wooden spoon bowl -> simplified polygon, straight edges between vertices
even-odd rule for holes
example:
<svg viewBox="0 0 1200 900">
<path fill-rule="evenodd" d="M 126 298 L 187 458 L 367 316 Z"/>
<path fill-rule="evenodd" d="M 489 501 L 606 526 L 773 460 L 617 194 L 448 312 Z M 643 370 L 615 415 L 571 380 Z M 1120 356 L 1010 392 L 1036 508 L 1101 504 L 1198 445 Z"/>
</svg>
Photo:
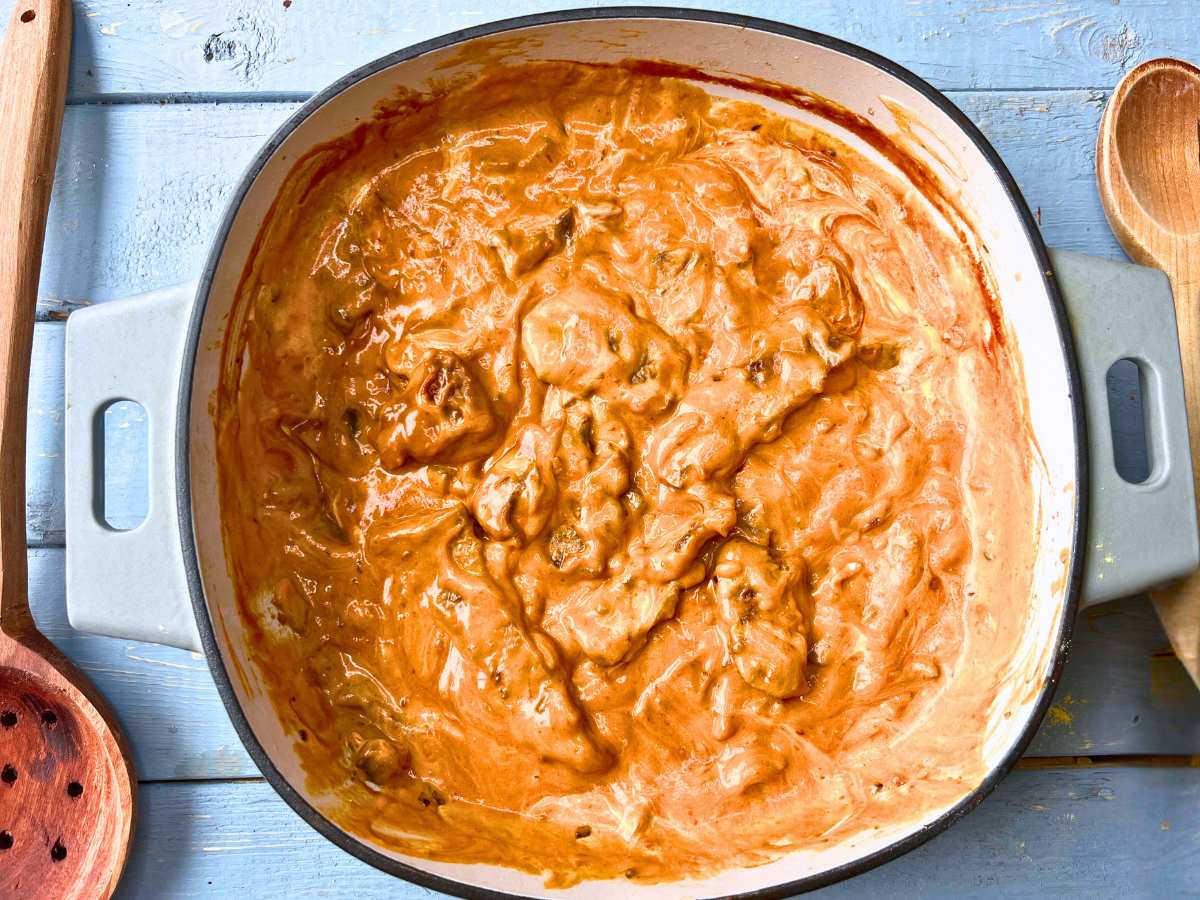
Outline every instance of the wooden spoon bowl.
<svg viewBox="0 0 1200 900">
<path fill-rule="evenodd" d="M 1200 69 L 1186 62 L 1172 59 L 1155 59 L 1134 68 L 1118 87 L 1107 106 L 1098 149 L 1098 168 L 1104 205 L 1120 242 L 1141 263 L 1160 267 L 1172 274 L 1177 243 L 1200 240 Z"/>
<path fill-rule="evenodd" d="M 110 897 L 122 869 L 132 825 L 132 778 L 122 747 L 100 710 L 71 681 L 83 678 L 78 672 L 66 677 L 49 658 L 58 653 L 35 631 L 36 652 L 4 633 L 0 640 L 0 726 L 0 897 Z"/>
<path fill-rule="evenodd" d="M 0 53 L 0 121 L 5 126 L 0 148 L 0 716 L 0 898 L 98 898 L 112 895 L 123 867 L 132 830 L 134 777 L 115 718 L 89 681 L 37 631 L 29 608 L 25 511 L 25 436 L 30 355 L 42 249 L 67 80 L 71 18 L 68 0 L 22 0 L 15 7 Z"/>
</svg>

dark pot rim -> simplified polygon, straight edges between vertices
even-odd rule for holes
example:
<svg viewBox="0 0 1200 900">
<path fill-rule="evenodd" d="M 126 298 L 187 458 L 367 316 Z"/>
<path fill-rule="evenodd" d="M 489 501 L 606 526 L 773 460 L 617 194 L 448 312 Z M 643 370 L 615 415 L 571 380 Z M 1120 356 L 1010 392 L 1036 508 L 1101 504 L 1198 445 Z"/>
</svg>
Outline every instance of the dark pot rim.
<svg viewBox="0 0 1200 900">
<path fill-rule="evenodd" d="M 249 755 L 278 794 L 310 826 L 349 854 L 383 871 L 423 887 L 474 900 L 517 896 L 435 875 L 381 853 L 340 828 L 309 803 L 277 769 L 255 735 L 238 700 L 216 638 L 203 587 L 192 520 L 189 419 L 192 395 L 192 377 L 212 281 L 235 216 L 251 185 L 285 139 L 317 109 L 362 80 L 396 64 L 457 43 L 532 26 L 602 19 L 689 20 L 767 32 L 826 48 L 862 60 L 916 90 L 948 116 L 984 156 L 1017 211 L 1027 239 L 1042 269 L 1045 288 L 1053 308 L 1059 344 L 1067 365 L 1074 423 L 1076 488 L 1070 566 L 1065 604 L 1054 646 L 1054 659 L 1019 739 L 976 789 L 932 822 L 909 835 L 850 862 L 784 883 L 733 895 L 742 900 L 781 898 L 823 887 L 868 871 L 921 845 L 976 808 L 1013 767 L 1031 741 L 1054 695 L 1069 644 L 1082 583 L 1088 490 L 1087 436 L 1080 378 L 1067 317 L 1041 233 L 1010 172 L 982 133 L 945 95 L 902 66 L 862 47 L 810 30 L 749 16 L 675 7 L 632 6 L 563 10 L 506 19 L 453 32 L 398 50 L 350 72 L 310 98 L 270 138 L 247 167 L 226 208 L 201 275 L 185 345 L 178 396 L 175 453 L 178 477 L 176 487 L 183 558 L 199 634 L 220 696 Z"/>
</svg>

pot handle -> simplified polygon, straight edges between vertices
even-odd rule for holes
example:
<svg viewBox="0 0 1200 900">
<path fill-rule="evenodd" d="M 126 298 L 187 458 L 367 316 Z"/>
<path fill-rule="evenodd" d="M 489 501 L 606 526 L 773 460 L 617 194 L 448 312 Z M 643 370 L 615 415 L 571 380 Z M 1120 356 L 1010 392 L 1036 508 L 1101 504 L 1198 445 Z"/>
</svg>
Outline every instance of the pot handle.
<svg viewBox="0 0 1200 900">
<path fill-rule="evenodd" d="M 1173 298 L 1167 277 L 1159 270 L 1105 260 L 1071 252 L 1051 250 L 1052 265 L 1069 317 L 1082 382 L 1090 462 L 1089 522 L 1082 596 L 1082 607 L 1138 593 L 1193 572 L 1200 563 L 1200 548 L 1181 361 Z M 1106 378 L 1110 365 L 1123 358 L 1136 362 L 1141 374 L 1146 442 L 1152 471 L 1140 485 L 1127 482 L 1117 473 L 1110 424 Z M 1037 368 L 1026 363 L 1029 388 L 1036 390 Z"/>
<path fill-rule="evenodd" d="M 67 319 L 65 344 L 65 458 L 66 594 L 69 622 L 81 631 L 196 650 L 201 648 L 182 559 L 176 496 L 175 437 L 176 407 L 184 343 L 196 285 L 185 284 L 77 310 Z M 145 409 L 148 427 L 147 469 L 148 510 L 144 521 L 130 530 L 118 530 L 104 522 L 103 418 L 106 407 L 119 400 L 134 400 Z"/>
</svg>

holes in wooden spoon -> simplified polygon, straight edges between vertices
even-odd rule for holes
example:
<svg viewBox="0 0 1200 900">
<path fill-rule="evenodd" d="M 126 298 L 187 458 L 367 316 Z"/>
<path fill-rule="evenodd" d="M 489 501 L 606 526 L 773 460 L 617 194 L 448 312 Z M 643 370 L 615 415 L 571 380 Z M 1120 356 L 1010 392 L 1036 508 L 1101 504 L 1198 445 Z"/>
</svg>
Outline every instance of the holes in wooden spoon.
<svg viewBox="0 0 1200 900">
<path fill-rule="evenodd" d="M 8 850 L 14 845 L 14 839 L 11 833 L 6 830 L 0 831 L 0 850 Z"/>
<path fill-rule="evenodd" d="M 16 725 L 18 718 L 16 713 L 10 710 L 0 714 L 0 724 L 6 729 L 12 728 Z"/>
<path fill-rule="evenodd" d="M 62 844 L 61 839 L 56 841 L 50 852 L 51 858 L 55 863 L 60 862 L 67 857 L 67 848 Z"/>
<path fill-rule="evenodd" d="M 52 729 L 57 723 L 57 714 L 50 710 L 43 710 L 41 714 L 41 719 L 44 725 Z"/>
<path fill-rule="evenodd" d="M 71 781 L 67 787 L 67 793 L 69 797 L 76 799 L 82 795 L 83 791 L 83 787 L 78 781 Z"/>
<path fill-rule="evenodd" d="M 0 772 L 0 780 L 9 785 L 11 785 L 17 780 L 18 774 L 16 768 L 11 764 L 6 764 Z"/>
<path fill-rule="evenodd" d="M 20 21 L 24 23 L 31 23 L 36 17 L 36 12 L 31 9 L 23 12 L 20 17 Z"/>
</svg>

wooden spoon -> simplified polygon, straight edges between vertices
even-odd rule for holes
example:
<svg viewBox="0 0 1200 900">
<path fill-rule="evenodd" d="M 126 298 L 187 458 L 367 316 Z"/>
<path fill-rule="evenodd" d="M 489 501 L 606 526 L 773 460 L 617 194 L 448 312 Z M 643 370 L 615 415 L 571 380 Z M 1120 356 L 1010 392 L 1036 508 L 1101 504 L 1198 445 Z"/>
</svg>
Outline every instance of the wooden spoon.
<svg viewBox="0 0 1200 900">
<path fill-rule="evenodd" d="M 1175 59 L 1155 59 L 1137 66 L 1119 83 L 1104 112 L 1097 144 L 1097 169 L 1100 194 L 1111 228 L 1133 262 L 1162 269 L 1169 277 L 1174 294 L 1188 410 L 1191 453 L 1196 484 L 1200 487 L 1200 68 Z M 1151 596 L 1178 656 L 1200 686 L 1200 572 Z"/>
<path fill-rule="evenodd" d="M 0 52 L 0 288 L 0 897 L 92 898 L 112 895 L 125 862 L 132 825 L 135 778 L 115 718 L 93 686 L 35 627 L 28 604 L 25 514 L 25 458 L 26 412 L 32 336 L 44 232 L 54 171 L 67 79 L 72 14 L 68 0 L 18 0 Z"/>
</svg>

